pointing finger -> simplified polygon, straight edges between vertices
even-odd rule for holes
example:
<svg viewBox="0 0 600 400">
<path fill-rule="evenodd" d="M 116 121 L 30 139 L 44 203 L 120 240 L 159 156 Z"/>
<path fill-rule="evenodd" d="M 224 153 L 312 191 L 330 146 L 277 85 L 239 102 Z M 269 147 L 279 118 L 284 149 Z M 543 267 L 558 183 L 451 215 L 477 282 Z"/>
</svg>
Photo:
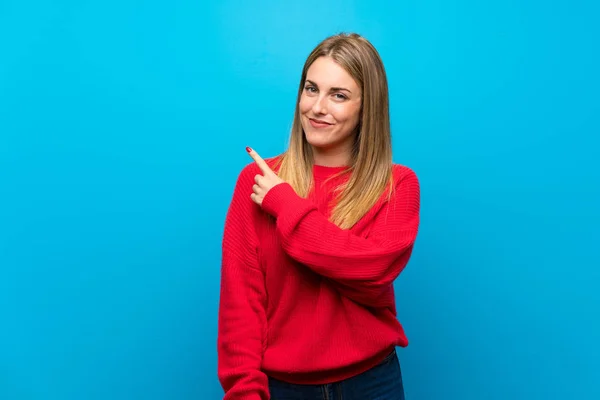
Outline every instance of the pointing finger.
<svg viewBox="0 0 600 400">
<path fill-rule="evenodd" d="M 266 162 L 262 159 L 258 153 L 249 147 L 245 148 L 249 154 L 258 166 L 263 174 L 272 173 L 272 171 Z"/>
</svg>

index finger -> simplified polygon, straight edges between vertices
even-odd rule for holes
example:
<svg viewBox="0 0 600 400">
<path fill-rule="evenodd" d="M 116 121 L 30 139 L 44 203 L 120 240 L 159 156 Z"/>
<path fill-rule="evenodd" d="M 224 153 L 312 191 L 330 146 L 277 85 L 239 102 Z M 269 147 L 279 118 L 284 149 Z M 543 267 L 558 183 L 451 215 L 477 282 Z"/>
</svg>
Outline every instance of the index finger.
<svg viewBox="0 0 600 400">
<path fill-rule="evenodd" d="M 249 154 L 258 166 L 263 174 L 271 173 L 272 171 L 268 165 L 260 156 L 256 151 L 249 147 L 245 148 Z"/>
</svg>

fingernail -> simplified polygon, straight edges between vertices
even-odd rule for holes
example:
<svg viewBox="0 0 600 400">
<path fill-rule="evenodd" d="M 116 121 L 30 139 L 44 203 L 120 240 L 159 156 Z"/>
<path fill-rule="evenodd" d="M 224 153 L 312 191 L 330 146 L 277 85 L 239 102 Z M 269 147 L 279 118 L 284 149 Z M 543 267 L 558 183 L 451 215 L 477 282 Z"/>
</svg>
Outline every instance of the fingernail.
<svg viewBox="0 0 600 400">
<path fill-rule="evenodd" d="M 250 147 L 246 147 L 246 150 L 249 154 L 252 150 Z"/>
</svg>

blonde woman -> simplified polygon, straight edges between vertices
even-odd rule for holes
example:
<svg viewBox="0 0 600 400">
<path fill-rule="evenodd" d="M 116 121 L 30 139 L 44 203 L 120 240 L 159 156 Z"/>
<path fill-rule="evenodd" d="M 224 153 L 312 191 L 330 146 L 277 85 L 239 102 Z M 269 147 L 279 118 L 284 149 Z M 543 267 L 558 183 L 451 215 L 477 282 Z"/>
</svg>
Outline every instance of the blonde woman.
<svg viewBox="0 0 600 400">
<path fill-rule="evenodd" d="M 218 334 L 218 375 L 227 400 L 334 399 L 404 399 L 402 378 L 395 347 L 409 344 L 396 315 L 393 283 L 409 261 L 419 226 L 420 195 L 418 179 L 410 168 L 392 162 L 387 80 L 383 64 L 377 51 L 366 39 L 356 34 L 342 34 L 327 38 L 310 53 L 302 72 L 289 147 L 281 156 L 264 160 L 252 148 L 246 148 L 253 160 L 239 175 L 225 222 Z"/>
</svg>

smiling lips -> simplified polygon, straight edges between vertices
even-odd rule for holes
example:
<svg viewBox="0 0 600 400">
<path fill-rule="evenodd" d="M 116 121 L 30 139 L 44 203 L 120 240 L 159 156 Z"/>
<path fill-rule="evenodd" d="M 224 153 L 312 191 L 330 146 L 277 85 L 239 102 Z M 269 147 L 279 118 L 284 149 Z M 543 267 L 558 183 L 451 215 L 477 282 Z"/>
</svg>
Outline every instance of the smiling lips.
<svg viewBox="0 0 600 400">
<path fill-rule="evenodd" d="M 330 126 L 333 124 L 327 123 L 327 122 L 311 118 L 309 118 L 310 124 L 315 128 L 325 128 Z"/>
</svg>

